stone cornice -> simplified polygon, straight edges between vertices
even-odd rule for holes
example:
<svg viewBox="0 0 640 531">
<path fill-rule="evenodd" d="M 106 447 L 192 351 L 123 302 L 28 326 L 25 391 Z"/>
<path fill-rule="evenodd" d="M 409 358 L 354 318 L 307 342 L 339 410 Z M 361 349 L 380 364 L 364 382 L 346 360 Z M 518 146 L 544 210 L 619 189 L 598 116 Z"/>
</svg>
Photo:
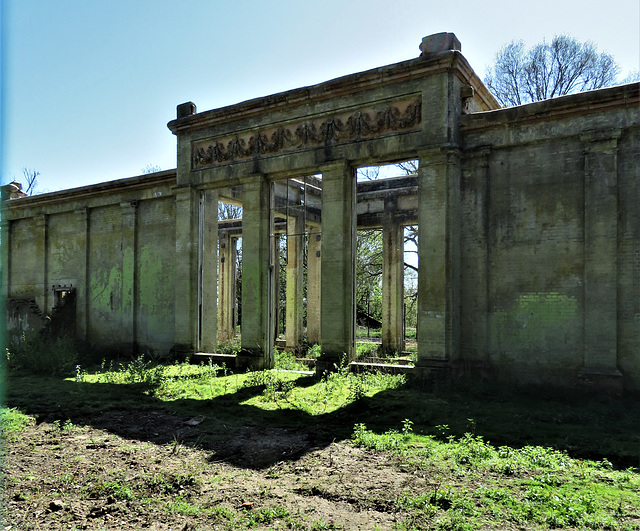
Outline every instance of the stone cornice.
<svg viewBox="0 0 640 531">
<path fill-rule="evenodd" d="M 578 93 L 518 106 L 483 112 L 467 114 L 460 117 L 460 129 L 463 134 L 508 126 L 532 123 L 574 116 L 583 116 L 593 113 L 599 113 L 609 109 L 630 108 L 638 109 L 640 104 L 640 84 L 634 83 L 626 85 L 622 85 Z"/>
<path fill-rule="evenodd" d="M 460 70 L 466 79 L 474 79 L 474 85 L 479 87 L 481 83 L 461 53 L 457 51 L 447 51 L 431 56 L 417 58 L 341 77 L 315 85 L 291 90 L 192 115 L 170 121 L 167 126 L 174 134 L 201 129 L 225 123 L 326 100 L 385 86 L 391 84 L 427 76 L 454 69 Z M 479 90 L 485 98 L 490 93 Z"/>
<path fill-rule="evenodd" d="M 58 204 L 68 201 L 75 201 L 87 198 L 113 194 L 114 192 L 123 193 L 138 189 L 161 185 L 171 185 L 176 183 L 176 170 L 172 169 L 145 175 L 121 179 L 64 190 L 36 195 L 5 201 L 2 209 L 9 212 L 22 209 L 43 206 L 50 204 Z"/>
</svg>

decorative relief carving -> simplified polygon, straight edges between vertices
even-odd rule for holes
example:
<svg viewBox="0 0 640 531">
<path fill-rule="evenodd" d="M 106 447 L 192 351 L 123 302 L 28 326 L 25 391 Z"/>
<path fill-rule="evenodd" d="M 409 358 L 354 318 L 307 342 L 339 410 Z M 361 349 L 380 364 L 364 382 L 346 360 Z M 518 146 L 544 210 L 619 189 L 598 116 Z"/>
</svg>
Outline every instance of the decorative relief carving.
<svg viewBox="0 0 640 531">
<path fill-rule="evenodd" d="M 311 119 L 298 124 L 294 123 L 226 137 L 219 139 L 201 141 L 193 146 L 193 167 L 197 168 L 286 151 L 359 140 L 391 133 L 395 131 L 410 130 L 419 126 L 421 119 L 421 99 L 413 99 L 393 103 L 378 109 L 370 108 L 353 112 L 334 115 L 321 119 Z"/>
</svg>

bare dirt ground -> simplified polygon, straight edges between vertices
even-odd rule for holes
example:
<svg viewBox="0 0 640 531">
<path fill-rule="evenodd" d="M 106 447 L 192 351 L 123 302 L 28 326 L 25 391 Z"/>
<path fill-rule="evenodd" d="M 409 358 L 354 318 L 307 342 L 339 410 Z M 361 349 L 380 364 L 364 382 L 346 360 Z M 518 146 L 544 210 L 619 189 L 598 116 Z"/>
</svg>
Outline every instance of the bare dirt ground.
<svg viewBox="0 0 640 531">
<path fill-rule="evenodd" d="M 52 529 L 151 529 L 155 530 L 260 529 L 391 529 L 401 518 L 393 501 L 404 492 L 422 492 L 429 487 L 429 479 L 403 468 L 392 456 L 369 452 L 342 442 L 315 446 L 305 433 L 282 429 L 246 426 L 231 439 L 186 445 L 181 440 L 198 434 L 199 418 L 182 418 L 161 410 L 125 411 L 112 410 L 103 413 L 98 427 L 42 421 L 5 440 L 2 465 L 5 487 L 5 530 Z"/>
</svg>

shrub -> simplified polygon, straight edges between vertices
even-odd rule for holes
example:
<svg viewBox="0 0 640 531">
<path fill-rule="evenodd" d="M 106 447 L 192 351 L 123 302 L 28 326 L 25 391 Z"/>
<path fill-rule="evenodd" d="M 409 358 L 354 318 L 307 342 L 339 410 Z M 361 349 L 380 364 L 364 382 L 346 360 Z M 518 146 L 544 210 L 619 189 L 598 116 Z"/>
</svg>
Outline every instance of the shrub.
<svg viewBox="0 0 640 531">
<path fill-rule="evenodd" d="M 20 341 L 14 341 L 10 343 L 6 350 L 7 367 L 11 370 L 22 370 L 33 374 L 58 376 L 72 374 L 79 357 L 78 351 L 74 339 L 66 335 L 55 337 L 40 333 L 34 333 L 28 335 L 24 333 Z"/>
</svg>

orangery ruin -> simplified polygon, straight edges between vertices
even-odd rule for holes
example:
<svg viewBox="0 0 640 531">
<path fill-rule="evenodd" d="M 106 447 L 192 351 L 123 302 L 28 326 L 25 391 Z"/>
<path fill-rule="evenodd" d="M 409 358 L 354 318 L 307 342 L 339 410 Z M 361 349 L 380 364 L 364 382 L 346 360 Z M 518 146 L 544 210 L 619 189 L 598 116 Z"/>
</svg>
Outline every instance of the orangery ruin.
<svg viewBox="0 0 640 531">
<path fill-rule="evenodd" d="M 640 85 L 618 86 L 502 109 L 465 59 L 455 35 L 447 33 L 424 37 L 418 58 L 201 113 L 192 102 L 177 105 L 177 116 L 167 126 L 177 139 L 177 168 L 105 183 L 26 197 L 16 182 L 3 187 L 2 278 L 10 334 L 42 327 L 64 309 L 76 337 L 90 348 L 167 355 L 216 354 L 219 344 L 240 335 L 238 352 L 226 355 L 224 362 L 241 370 L 273 367 L 275 344 L 293 351 L 319 344 L 318 373 L 355 358 L 356 332 L 355 272 L 357 231 L 376 229 L 383 234 L 381 352 L 404 352 L 405 227 L 416 228 L 416 346 L 414 363 L 403 368 L 415 375 L 590 387 L 604 392 L 640 391 Z M 409 161 L 416 171 L 368 181 L 356 179 L 357 168 L 383 166 Z"/>
</svg>

